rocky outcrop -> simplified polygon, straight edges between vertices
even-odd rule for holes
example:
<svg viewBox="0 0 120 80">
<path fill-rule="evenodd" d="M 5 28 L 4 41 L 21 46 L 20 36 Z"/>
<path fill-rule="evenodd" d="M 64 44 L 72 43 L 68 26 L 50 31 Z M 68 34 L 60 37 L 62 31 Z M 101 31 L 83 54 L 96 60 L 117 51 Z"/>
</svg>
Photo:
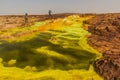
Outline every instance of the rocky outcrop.
<svg viewBox="0 0 120 80">
<path fill-rule="evenodd" d="M 87 22 L 90 26 L 88 27 L 88 31 L 92 33 L 92 35 L 88 38 L 88 42 L 89 44 L 100 52 L 103 53 L 103 58 L 99 59 L 96 62 L 95 60 L 94 67 L 95 71 L 100 75 L 106 80 L 120 80 L 120 14 L 101 14 L 103 15 L 98 15 L 91 19 L 92 20 L 87 21 Z"/>
<path fill-rule="evenodd" d="M 88 42 L 89 44 L 102 53 L 106 53 L 107 55 L 107 53 L 110 54 L 108 53 L 115 54 L 119 54 L 120 52 L 120 14 L 102 14 L 104 15 L 99 15 L 95 17 L 88 21 L 90 25 L 88 31 L 92 33 L 92 36 L 89 37 Z"/>
<path fill-rule="evenodd" d="M 94 64 L 95 71 L 100 75 L 103 76 L 104 80 L 120 80 L 120 54 L 108 54 L 106 55 L 105 53 L 104 58 L 102 58 L 96 61 Z"/>
</svg>

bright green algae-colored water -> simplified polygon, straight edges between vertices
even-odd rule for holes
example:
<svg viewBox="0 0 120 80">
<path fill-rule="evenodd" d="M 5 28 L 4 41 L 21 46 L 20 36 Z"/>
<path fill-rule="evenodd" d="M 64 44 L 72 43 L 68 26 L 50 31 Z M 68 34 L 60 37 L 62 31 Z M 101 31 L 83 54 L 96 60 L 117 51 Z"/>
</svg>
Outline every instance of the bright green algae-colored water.
<svg viewBox="0 0 120 80">
<path fill-rule="evenodd" d="M 82 18 L 76 15 L 72 15 L 74 16 L 70 16 L 63 19 L 51 20 L 40 22 L 36 22 L 34 25 L 26 27 L 18 28 L 14 28 L 10 30 L 12 31 L 1 32 L 0 34 L 4 35 L 8 34 L 11 35 L 15 35 L 14 37 L 8 38 L 3 39 L 0 43 L 0 58 L 1 56 L 0 63 L 1 61 L 0 68 L 0 79 L 3 80 L 5 79 L 10 80 L 102 80 L 102 78 L 98 76 L 94 70 L 92 65 L 95 60 L 101 57 L 101 54 L 87 44 L 87 36 L 91 34 L 87 31 L 83 29 L 83 24 L 82 22 L 88 18 Z"/>
</svg>

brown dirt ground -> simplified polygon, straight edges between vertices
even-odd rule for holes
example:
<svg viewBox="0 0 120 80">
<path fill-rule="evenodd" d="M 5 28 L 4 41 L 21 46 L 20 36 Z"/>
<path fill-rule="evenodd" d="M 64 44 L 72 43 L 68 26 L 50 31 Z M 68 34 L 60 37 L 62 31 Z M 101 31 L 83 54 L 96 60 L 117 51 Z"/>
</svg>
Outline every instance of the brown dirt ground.
<svg viewBox="0 0 120 80">
<path fill-rule="evenodd" d="M 18 27 L 25 26 L 24 15 L 7 15 L 3 16 L 0 16 L 0 29 L 10 29 L 8 28 Z M 52 14 L 52 16 L 51 17 L 47 15 L 28 15 L 28 24 L 26 25 L 31 25 L 35 22 L 43 21 L 46 20 L 51 19 L 62 18 L 66 17 L 70 15 L 76 14 L 78 13 L 63 13 L 59 14 Z M 77 14 L 81 16 L 93 15 L 95 14 Z"/>
<path fill-rule="evenodd" d="M 102 15 L 97 15 L 93 18 L 92 19 L 85 22 L 86 23 L 90 25 L 87 30 L 93 34 L 89 37 L 88 42 L 89 44 L 103 54 L 103 58 L 102 58 L 98 60 L 94 63 L 95 70 L 106 80 L 120 80 L 120 14 L 100 14 Z"/>
</svg>

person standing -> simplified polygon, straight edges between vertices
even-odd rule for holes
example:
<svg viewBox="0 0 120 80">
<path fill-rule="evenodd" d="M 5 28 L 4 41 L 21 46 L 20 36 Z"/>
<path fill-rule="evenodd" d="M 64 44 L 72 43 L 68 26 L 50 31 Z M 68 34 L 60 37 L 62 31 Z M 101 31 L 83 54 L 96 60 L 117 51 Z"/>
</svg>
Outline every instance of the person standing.
<svg viewBox="0 0 120 80">
<path fill-rule="evenodd" d="M 51 12 L 52 14 L 52 11 L 50 9 L 48 12 L 50 18 L 52 16 Z"/>
<path fill-rule="evenodd" d="M 28 22 L 28 14 L 26 12 L 24 18 L 25 24 L 29 23 Z"/>
</svg>

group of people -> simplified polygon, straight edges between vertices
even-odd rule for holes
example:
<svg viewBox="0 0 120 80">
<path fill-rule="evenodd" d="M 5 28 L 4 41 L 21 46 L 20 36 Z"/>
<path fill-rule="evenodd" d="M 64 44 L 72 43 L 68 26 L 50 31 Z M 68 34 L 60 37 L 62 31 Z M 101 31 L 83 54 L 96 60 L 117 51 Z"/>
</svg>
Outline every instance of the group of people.
<svg viewBox="0 0 120 80">
<path fill-rule="evenodd" d="M 28 13 L 25 13 L 24 20 L 26 25 L 28 22 Z M 48 12 L 49 17 L 53 16 L 52 15 L 52 11 L 50 9 Z"/>
</svg>

